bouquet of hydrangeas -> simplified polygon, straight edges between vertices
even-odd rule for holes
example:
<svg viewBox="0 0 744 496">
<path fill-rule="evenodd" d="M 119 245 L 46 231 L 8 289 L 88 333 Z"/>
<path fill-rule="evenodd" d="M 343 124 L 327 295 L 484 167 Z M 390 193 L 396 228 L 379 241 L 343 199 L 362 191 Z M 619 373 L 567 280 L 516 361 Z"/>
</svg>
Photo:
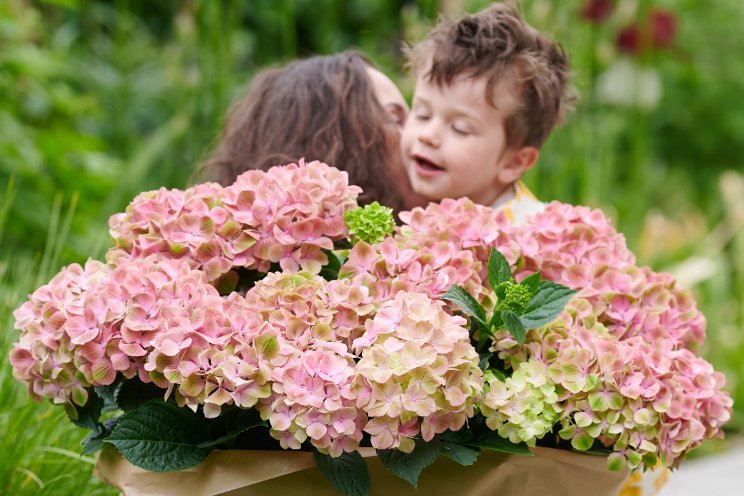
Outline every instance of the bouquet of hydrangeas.
<svg viewBox="0 0 744 496">
<path fill-rule="evenodd" d="M 114 245 L 105 260 L 70 265 L 39 289 L 14 314 L 21 335 L 10 356 L 15 376 L 27 384 L 31 397 L 63 404 L 73 422 L 93 430 L 84 442 L 87 454 L 110 443 L 132 464 L 150 471 L 177 471 L 201 463 L 214 448 L 312 450 L 317 466 L 345 494 L 366 494 L 371 482 L 360 447 L 374 447 L 384 467 L 415 486 L 421 471 L 441 454 L 470 466 L 483 450 L 528 454 L 535 445 L 605 453 L 610 469 L 676 466 L 703 440 L 718 436 L 731 413 L 732 399 L 722 389 L 725 379 L 693 351 L 704 339 L 705 322 L 690 296 L 668 275 L 637 267 L 622 238 L 599 211 L 553 203 L 518 227 L 502 215 L 461 198 L 402 213 L 403 226 L 395 228 L 390 210 L 379 205 L 357 206 L 358 187 L 349 185 L 346 174 L 322 163 L 302 163 L 242 174 L 231 187 L 203 183 L 184 191 L 163 189 L 138 195 L 124 212 L 109 219 Z"/>
</svg>

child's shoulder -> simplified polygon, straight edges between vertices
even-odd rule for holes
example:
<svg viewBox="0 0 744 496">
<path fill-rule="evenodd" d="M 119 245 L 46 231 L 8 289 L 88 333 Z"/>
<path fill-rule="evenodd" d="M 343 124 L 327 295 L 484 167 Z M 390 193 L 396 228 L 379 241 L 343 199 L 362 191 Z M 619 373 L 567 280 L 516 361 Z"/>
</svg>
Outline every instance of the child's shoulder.
<svg viewBox="0 0 744 496">
<path fill-rule="evenodd" d="M 504 212 L 509 220 L 518 225 L 524 223 L 527 217 L 544 210 L 545 204 L 537 199 L 537 198 L 522 181 L 518 181 L 513 184 L 512 195 L 504 201 L 493 205 L 494 209 Z"/>
</svg>

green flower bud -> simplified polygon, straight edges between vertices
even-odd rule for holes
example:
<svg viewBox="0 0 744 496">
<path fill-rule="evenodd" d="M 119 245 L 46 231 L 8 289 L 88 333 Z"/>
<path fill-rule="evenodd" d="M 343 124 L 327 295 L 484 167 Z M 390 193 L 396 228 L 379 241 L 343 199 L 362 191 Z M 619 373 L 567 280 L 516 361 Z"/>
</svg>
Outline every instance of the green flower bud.
<svg viewBox="0 0 744 496">
<path fill-rule="evenodd" d="M 503 304 L 505 309 L 511 310 L 519 314 L 523 312 L 527 307 L 532 297 L 529 288 L 509 281 L 499 284 L 499 289 L 503 289 L 503 294 L 505 295 Z"/>
<path fill-rule="evenodd" d="M 381 206 L 378 202 L 374 202 L 366 206 L 347 211 L 344 216 L 345 223 L 349 230 L 349 234 L 352 242 L 364 241 L 371 244 L 377 243 L 381 241 L 386 237 L 392 234 L 395 224 L 391 208 Z"/>
</svg>

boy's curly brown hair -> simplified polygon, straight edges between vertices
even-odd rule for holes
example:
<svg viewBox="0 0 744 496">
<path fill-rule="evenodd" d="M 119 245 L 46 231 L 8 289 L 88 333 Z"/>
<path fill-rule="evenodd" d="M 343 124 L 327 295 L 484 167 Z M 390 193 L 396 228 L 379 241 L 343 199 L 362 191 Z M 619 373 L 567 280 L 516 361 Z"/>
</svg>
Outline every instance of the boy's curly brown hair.
<svg viewBox="0 0 744 496">
<path fill-rule="evenodd" d="M 497 3 L 475 14 L 468 15 L 456 21 L 441 20 L 424 40 L 406 50 L 413 74 L 441 87 L 450 86 L 457 77 L 486 78 L 486 101 L 495 107 L 495 94 L 506 95 L 510 99 L 505 123 L 508 147 L 532 146 L 539 148 L 545 141 L 553 128 L 562 122 L 568 109 L 576 98 L 569 86 L 569 60 L 564 50 L 558 43 L 528 25 L 514 5 L 506 3 Z"/>
</svg>

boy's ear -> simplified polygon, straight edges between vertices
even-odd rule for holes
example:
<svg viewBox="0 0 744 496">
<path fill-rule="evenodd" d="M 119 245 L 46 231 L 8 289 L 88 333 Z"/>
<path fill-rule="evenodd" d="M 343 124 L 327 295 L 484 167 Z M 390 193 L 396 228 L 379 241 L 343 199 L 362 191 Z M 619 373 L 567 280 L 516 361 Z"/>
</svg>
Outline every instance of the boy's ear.
<svg viewBox="0 0 744 496">
<path fill-rule="evenodd" d="M 509 150 L 504 158 L 503 166 L 498 178 L 502 184 L 510 184 L 520 179 L 524 174 L 528 170 L 535 165 L 539 157 L 539 151 L 536 147 L 527 146 L 516 149 Z"/>
</svg>

